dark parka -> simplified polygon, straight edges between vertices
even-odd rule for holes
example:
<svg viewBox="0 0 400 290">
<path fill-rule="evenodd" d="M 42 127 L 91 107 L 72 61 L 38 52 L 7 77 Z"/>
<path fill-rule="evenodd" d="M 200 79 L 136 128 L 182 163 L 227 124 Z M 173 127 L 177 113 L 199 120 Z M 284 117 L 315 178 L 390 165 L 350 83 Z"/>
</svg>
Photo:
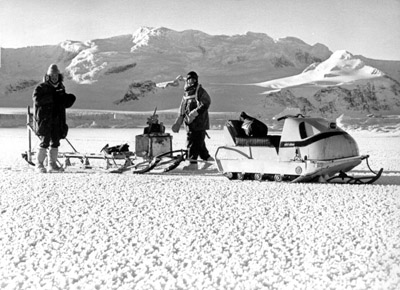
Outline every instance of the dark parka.
<svg viewBox="0 0 400 290">
<path fill-rule="evenodd" d="M 38 136 L 46 136 L 55 135 L 60 137 L 60 139 L 64 139 L 67 135 L 68 131 L 68 127 L 66 123 L 66 108 L 71 107 L 77 98 L 72 94 L 68 94 L 65 92 L 65 88 L 61 81 L 59 83 L 57 87 L 55 87 L 47 81 L 45 81 L 36 87 L 33 94 L 34 116 L 34 128 Z"/>
<path fill-rule="evenodd" d="M 211 103 L 210 97 L 206 91 L 201 85 L 199 85 L 196 96 L 193 98 L 182 98 L 180 108 L 181 116 L 186 117 L 191 111 L 196 110 L 198 115 L 189 125 L 185 121 L 185 126 L 188 131 L 204 131 L 209 129 L 210 127 L 208 109 Z"/>
</svg>

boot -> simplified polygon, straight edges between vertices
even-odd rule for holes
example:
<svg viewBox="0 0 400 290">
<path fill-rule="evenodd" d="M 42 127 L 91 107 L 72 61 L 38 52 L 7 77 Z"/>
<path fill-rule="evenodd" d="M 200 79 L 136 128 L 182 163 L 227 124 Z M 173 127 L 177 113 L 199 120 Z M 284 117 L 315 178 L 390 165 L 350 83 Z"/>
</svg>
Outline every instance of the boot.
<svg viewBox="0 0 400 290">
<path fill-rule="evenodd" d="M 204 161 L 209 162 L 215 162 L 215 159 L 211 156 L 210 156 L 206 159 L 204 159 Z"/>
<path fill-rule="evenodd" d="M 181 169 L 183 170 L 187 170 L 191 171 L 194 170 L 198 170 L 198 164 L 196 163 L 188 163 L 190 164 L 185 166 Z"/>
<path fill-rule="evenodd" d="M 47 155 L 47 149 L 45 148 L 41 148 L 41 146 L 38 150 L 36 161 L 36 167 L 35 171 L 39 173 L 46 173 L 47 171 L 44 165 L 44 161 Z"/>
<path fill-rule="evenodd" d="M 58 158 L 58 148 L 50 148 L 49 150 L 48 159 L 49 159 L 47 171 L 50 172 L 62 172 L 63 170 L 63 168 L 59 166 L 58 165 L 57 156 Z"/>
<path fill-rule="evenodd" d="M 212 157 L 210 156 L 206 159 L 203 160 L 205 161 L 203 167 L 200 169 L 204 170 L 208 169 L 210 167 L 215 163 L 215 159 Z"/>
</svg>

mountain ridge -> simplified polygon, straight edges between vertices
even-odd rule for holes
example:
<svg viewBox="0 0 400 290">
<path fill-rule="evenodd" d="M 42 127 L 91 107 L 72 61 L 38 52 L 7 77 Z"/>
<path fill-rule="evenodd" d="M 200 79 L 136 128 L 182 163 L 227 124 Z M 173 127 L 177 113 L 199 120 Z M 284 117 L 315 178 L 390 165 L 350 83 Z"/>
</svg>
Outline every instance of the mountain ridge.
<svg viewBox="0 0 400 290">
<path fill-rule="evenodd" d="M 265 88 L 253 84 L 271 82 L 313 71 L 335 54 L 321 43 L 310 45 L 295 37 L 289 37 L 274 39 L 263 33 L 248 32 L 243 35 L 210 35 L 197 30 L 176 31 L 163 27 L 156 28 L 142 27 L 132 34 L 122 35 L 104 39 L 95 39 L 84 42 L 67 40 L 55 46 L 46 46 L 15 49 L 2 49 L 3 61 L 0 71 L 0 107 L 23 107 L 31 104 L 31 96 L 33 88 L 42 78 L 50 63 L 57 63 L 65 73 L 67 89 L 79 97 L 74 107 L 85 109 L 102 109 L 128 111 L 149 111 L 156 106 L 160 109 L 170 109 L 178 107 L 182 93 L 182 83 L 173 81 L 190 70 L 196 70 L 200 76 L 200 81 L 213 98 L 211 110 L 218 111 L 246 111 L 259 115 L 270 115 L 269 110 L 262 108 L 266 98 Z M 362 56 L 351 56 L 354 67 L 349 67 L 349 72 L 355 71 L 358 65 L 369 66 L 383 74 L 376 78 L 359 80 L 345 86 L 364 86 L 375 82 L 379 88 L 385 87 L 384 92 L 374 92 L 381 95 L 392 91 L 389 97 L 394 109 L 398 110 L 395 96 L 400 78 L 399 62 L 372 60 Z M 290 90 L 295 97 L 309 99 L 325 86 L 308 88 L 311 83 L 305 83 L 300 85 L 281 87 L 280 90 Z M 131 89 L 133 83 L 145 83 L 155 88 L 134 101 L 118 102 L 128 94 L 136 94 Z M 272 107 L 276 110 L 284 108 L 290 103 Z M 162 88 L 159 83 L 176 84 Z M 321 112 L 314 108 L 315 113 Z"/>
</svg>

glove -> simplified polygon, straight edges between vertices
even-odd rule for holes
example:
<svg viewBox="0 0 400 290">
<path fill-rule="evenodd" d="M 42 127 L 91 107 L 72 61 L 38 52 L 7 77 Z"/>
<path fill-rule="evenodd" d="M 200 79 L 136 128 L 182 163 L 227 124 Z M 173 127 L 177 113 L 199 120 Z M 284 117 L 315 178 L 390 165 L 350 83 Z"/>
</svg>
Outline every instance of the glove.
<svg viewBox="0 0 400 290">
<path fill-rule="evenodd" d="M 183 116 L 179 116 L 175 121 L 175 122 L 172 126 L 172 130 L 174 133 L 178 133 L 183 122 Z"/>
<path fill-rule="evenodd" d="M 193 110 L 186 116 L 185 120 L 187 124 L 191 124 L 196 117 L 198 116 L 198 112 L 196 110 Z"/>
</svg>

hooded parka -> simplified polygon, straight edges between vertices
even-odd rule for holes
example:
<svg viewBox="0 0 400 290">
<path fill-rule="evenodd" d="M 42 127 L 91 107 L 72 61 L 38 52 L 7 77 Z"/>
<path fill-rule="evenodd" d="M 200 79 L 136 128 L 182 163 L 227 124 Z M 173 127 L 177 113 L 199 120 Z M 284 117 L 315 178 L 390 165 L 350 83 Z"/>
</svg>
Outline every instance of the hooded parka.
<svg viewBox="0 0 400 290">
<path fill-rule="evenodd" d="M 60 75 L 60 80 L 56 88 L 52 85 L 47 77 L 45 77 L 45 81 L 36 87 L 33 94 L 34 116 L 34 127 L 35 131 L 38 136 L 46 136 L 55 135 L 62 139 L 66 138 L 68 131 L 68 127 L 66 123 L 66 108 L 71 107 L 77 98 L 72 94 L 68 94 L 65 92 L 65 88 L 62 82 L 62 75 Z"/>
<path fill-rule="evenodd" d="M 189 125 L 186 121 L 185 124 L 187 131 L 202 131 L 209 130 L 210 126 L 208 110 L 210 106 L 211 102 L 210 96 L 208 94 L 205 89 L 204 90 L 200 84 L 197 89 L 195 95 L 188 97 L 183 97 L 181 102 L 180 109 L 181 116 L 185 118 L 187 116 L 194 110 L 198 115 Z"/>
</svg>

